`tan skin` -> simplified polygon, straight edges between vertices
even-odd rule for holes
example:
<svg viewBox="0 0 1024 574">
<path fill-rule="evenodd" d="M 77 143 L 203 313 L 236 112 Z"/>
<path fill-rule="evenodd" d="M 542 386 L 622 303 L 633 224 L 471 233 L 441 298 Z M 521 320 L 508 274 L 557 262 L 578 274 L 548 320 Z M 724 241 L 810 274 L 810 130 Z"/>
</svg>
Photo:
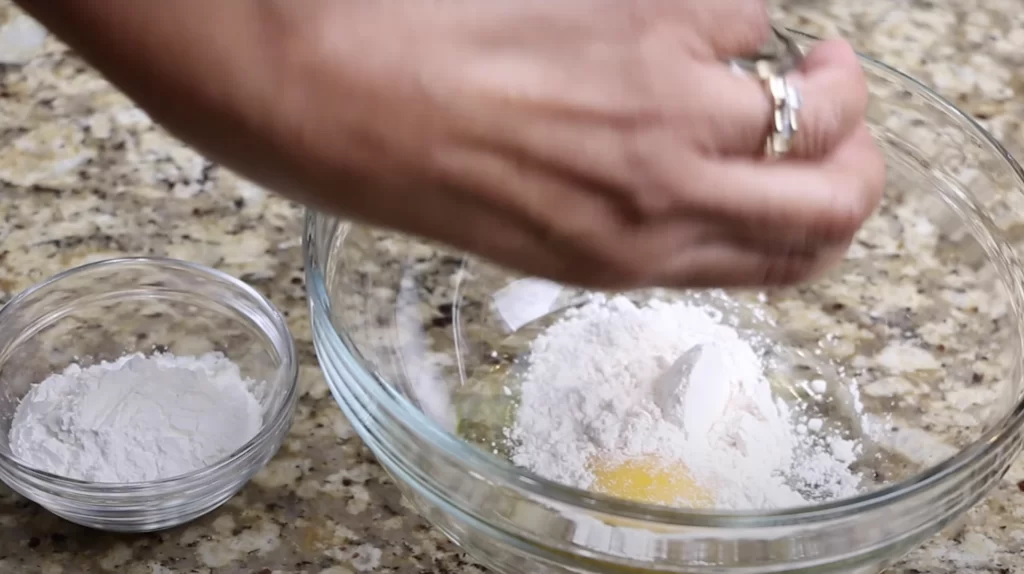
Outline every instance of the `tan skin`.
<svg viewBox="0 0 1024 574">
<path fill-rule="evenodd" d="M 78 51 L 169 130 L 210 157 L 265 186 L 334 213 L 441 241 L 526 273 L 588 286 L 609 288 L 775 285 L 808 280 L 842 257 L 853 235 L 878 204 L 884 181 L 884 162 L 863 125 L 867 91 L 855 54 L 843 41 L 818 45 L 792 77 L 805 99 L 794 153 L 783 161 L 765 161 L 758 155 L 768 132 L 769 103 L 758 81 L 733 72 L 723 61 L 752 53 L 770 34 L 765 6 L 760 0 L 565 0 L 373 2 L 326 0 L 185 0 L 143 3 L 137 0 L 19 0 L 20 4 Z"/>
</svg>

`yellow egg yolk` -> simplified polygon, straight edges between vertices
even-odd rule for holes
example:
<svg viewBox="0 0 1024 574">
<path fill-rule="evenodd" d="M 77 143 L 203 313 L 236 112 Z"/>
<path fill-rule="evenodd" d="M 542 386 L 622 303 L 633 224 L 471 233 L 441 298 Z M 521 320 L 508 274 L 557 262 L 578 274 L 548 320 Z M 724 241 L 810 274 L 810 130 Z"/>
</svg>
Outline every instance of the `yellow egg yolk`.
<svg viewBox="0 0 1024 574">
<path fill-rule="evenodd" d="M 637 502 L 689 508 L 710 508 L 713 504 L 713 499 L 710 493 L 695 481 L 686 466 L 680 463 L 668 463 L 652 458 L 628 459 L 624 461 L 595 461 L 592 465 L 592 471 L 595 478 L 594 490 L 603 494 Z"/>
</svg>

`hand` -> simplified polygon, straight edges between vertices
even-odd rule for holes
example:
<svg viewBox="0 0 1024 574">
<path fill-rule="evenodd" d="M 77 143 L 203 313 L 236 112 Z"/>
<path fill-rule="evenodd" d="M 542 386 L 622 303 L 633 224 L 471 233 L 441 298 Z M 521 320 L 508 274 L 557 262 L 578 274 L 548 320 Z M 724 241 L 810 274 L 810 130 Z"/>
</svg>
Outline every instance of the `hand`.
<svg viewBox="0 0 1024 574">
<path fill-rule="evenodd" d="M 342 3 L 327 1 L 312 25 L 307 15 L 298 18 L 308 39 L 301 72 L 294 76 L 286 133 L 299 134 L 292 147 L 316 176 L 317 201 L 330 209 L 448 243 L 531 274 L 589 286 L 620 288 L 644 286 L 754 286 L 805 281 L 841 257 L 855 232 L 876 206 L 884 183 L 884 163 L 863 124 L 867 93 L 855 53 L 843 42 L 821 43 L 792 77 L 804 98 L 792 159 L 775 162 L 758 159 L 769 130 L 770 103 L 760 81 L 735 72 L 723 61 L 756 52 L 771 32 L 763 4 L 752 0 L 675 0 L 630 2 L 594 0 L 416 3 Z M 363 175 L 361 189 L 340 185 L 353 170 Z"/>
<path fill-rule="evenodd" d="M 764 0 L 552 0 L 409 2 L 340 2 L 336 0 L 184 0 L 140 3 L 135 0 L 18 0 L 170 130 L 209 156 L 264 185 L 342 215 L 443 241 L 523 272 L 587 286 L 622 288 L 646 286 L 757 286 L 807 280 L 840 258 L 855 232 L 879 202 L 885 167 L 864 126 L 866 88 L 854 53 L 842 41 L 819 44 L 792 79 L 804 96 L 794 153 L 782 162 L 759 158 L 769 127 L 769 100 L 759 81 L 732 71 L 724 61 L 755 52 L 770 35 Z"/>
</svg>

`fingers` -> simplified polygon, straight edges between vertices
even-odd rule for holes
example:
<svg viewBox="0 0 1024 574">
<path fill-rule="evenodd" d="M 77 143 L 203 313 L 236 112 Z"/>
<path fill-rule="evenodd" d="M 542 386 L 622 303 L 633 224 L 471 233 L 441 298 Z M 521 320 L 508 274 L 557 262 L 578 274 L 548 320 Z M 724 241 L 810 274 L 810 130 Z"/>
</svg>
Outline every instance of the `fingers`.
<svg viewBox="0 0 1024 574">
<path fill-rule="evenodd" d="M 665 273 L 657 278 L 658 285 L 683 288 L 754 288 L 789 285 L 804 282 L 816 278 L 841 261 L 846 251 L 846 246 L 839 246 L 811 253 L 777 254 L 766 253 L 756 248 L 733 243 L 721 243 L 711 245 L 699 246 L 679 252 L 678 256 L 665 267 Z"/>
<path fill-rule="evenodd" d="M 802 97 L 797 115 L 799 128 L 795 135 L 790 157 L 816 159 L 827 154 L 863 120 L 868 100 L 867 86 L 856 54 L 845 41 L 836 40 L 820 43 L 808 54 L 800 70 L 789 74 L 788 79 Z M 765 88 L 759 78 L 721 66 L 706 64 L 707 81 L 701 90 L 701 101 L 694 104 L 708 110 L 698 134 L 703 134 L 702 148 L 713 154 L 749 156 L 762 153 L 765 142 L 771 131 L 772 106 Z"/>
<path fill-rule="evenodd" d="M 885 162 L 866 127 L 862 124 L 821 163 L 788 161 L 766 162 L 724 158 L 713 161 L 688 175 L 698 188 L 715 191 L 688 198 L 691 207 L 731 222 L 736 230 L 756 243 L 788 250 L 847 242 L 876 207 L 881 198 L 885 180 Z"/>
<path fill-rule="evenodd" d="M 685 11 L 684 19 L 689 23 L 689 27 L 696 35 L 700 45 L 707 48 L 700 55 L 709 61 L 720 62 L 735 58 L 752 56 L 765 46 L 772 36 L 771 23 L 766 0 L 734 0 L 690 1 L 669 0 L 677 7 Z"/>
</svg>

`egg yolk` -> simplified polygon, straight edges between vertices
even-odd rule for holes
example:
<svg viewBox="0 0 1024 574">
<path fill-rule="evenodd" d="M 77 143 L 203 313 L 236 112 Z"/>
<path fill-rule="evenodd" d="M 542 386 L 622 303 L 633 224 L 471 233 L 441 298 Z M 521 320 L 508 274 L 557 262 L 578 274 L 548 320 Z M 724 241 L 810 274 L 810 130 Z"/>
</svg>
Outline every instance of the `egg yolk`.
<svg viewBox="0 0 1024 574">
<path fill-rule="evenodd" d="M 622 461 L 597 461 L 591 465 L 594 479 L 594 490 L 603 494 L 636 502 L 691 508 L 710 508 L 713 504 L 713 499 L 710 493 L 695 481 L 686 466 L 680 463 L 667 463 L 654 458 L 641 458 Z"/>
</svg>

